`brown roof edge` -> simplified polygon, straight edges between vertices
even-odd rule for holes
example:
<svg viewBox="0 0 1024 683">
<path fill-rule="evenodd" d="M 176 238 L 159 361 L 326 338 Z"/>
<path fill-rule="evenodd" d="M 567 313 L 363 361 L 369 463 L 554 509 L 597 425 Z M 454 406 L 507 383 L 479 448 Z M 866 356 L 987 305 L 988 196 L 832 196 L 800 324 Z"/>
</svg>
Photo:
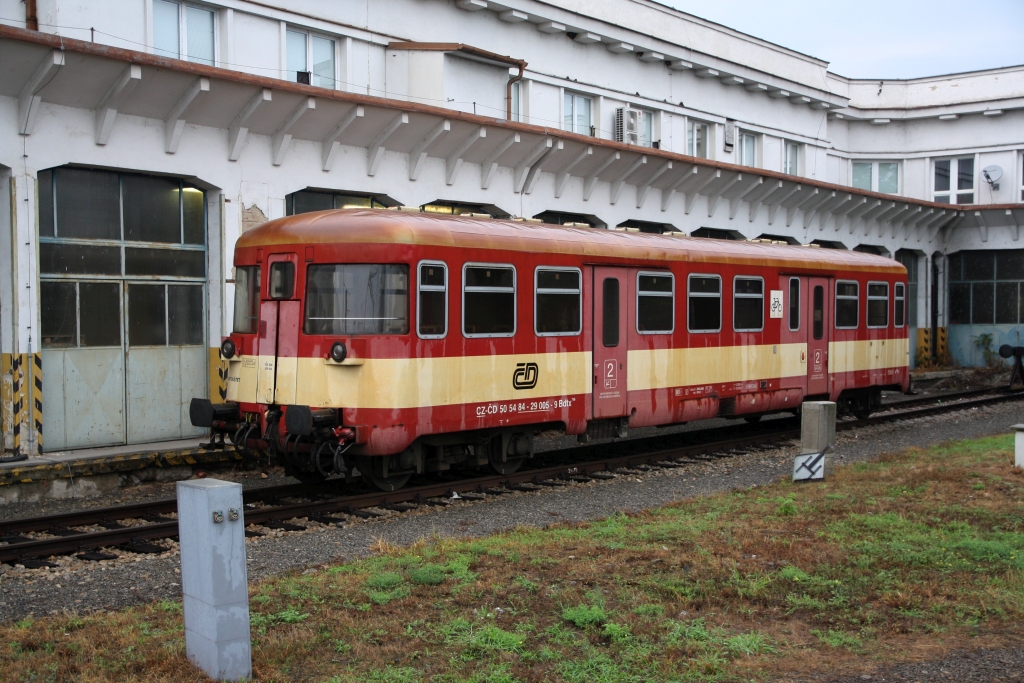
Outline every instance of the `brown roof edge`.
<svg viewBox="0 0 1024 683">
<path fill-rule="evenodd" d="M 327 89 L 228 69 L 163 57 L 139 51 L 116 47 L 0 24 L 0 39 L 8 39 L 174 71 L 274 89 L 281 91 L 370 106 L 385 107 L 463 121 L 479 125 L 498 126 L 509 130 L 554 137 L 613 150 L 637 153 L 668 161 L 681 161 L 709 168 L 746 173 L 832 190 L 889 201 L 903 202 L 924 207 L 965 211 L 985 209 L 1024 209 L 1024 204 L 978 205 L 959 205 L 941 204 L 913 198 L 882 194 L 763 169 L 754 168 L 694 157 L 653 148 L 642 148 L 547 127 L 476 115 L 436 106 Z"/>
<path fill-rule="evenodd" d="M 505 56 L 462 43 L 441 43 L 406 41 L 392 42 L 388 44 L 388 49 L 397 50 L 417 50 L 428 51 L 461 52 L 477 57 L 525 69 L 528 63 L 524 60 L 516 59 L 510 56 Z"/>
</svg>

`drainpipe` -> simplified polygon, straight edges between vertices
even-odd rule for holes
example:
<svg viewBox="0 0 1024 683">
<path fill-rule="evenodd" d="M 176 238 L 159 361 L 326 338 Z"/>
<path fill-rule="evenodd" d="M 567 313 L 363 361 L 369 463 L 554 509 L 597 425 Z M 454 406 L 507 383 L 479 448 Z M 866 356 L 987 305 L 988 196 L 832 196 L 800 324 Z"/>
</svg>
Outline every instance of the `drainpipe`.
<svg viewBox="0 0 1024 683">
<path fill-rule="evenodd" d="M 514 83 L 521 80 L 524 76 L 524 71 L 525 63 L 521 62 L 518 65 L 519 72 L 517 76 L 510 77 L 507 83 L 506 94 L 507 109 L 506 116 L 507 121 L 512 121 L 512 87 Z"/>
<path fill-rule="evenodd" d="M 26 7 L 26 29 L 31 30 L 38 31 L 37 5 L 36 0 L 24 0 Z"/>
</svg>

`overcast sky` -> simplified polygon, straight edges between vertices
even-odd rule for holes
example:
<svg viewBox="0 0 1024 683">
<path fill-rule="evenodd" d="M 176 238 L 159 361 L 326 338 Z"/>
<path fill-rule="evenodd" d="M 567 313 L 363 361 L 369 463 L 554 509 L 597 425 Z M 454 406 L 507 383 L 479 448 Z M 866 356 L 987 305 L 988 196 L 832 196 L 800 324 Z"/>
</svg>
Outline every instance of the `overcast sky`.
<svg viewBox="0 0 1024 683">
<path fill-rule="evenodd" d="M 658 0 L 678 9 L 786 47 L 826 60 L 832 72 L 852 78 L 909 78 L 1024 64 L 1024 0 Z"/>
</svg>

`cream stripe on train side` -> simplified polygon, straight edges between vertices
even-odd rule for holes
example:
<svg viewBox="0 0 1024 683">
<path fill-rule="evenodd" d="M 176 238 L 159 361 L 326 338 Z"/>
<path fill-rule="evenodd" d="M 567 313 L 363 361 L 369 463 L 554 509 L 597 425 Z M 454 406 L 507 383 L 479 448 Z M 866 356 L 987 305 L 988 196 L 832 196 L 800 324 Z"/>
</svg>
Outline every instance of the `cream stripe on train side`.
<svg viewBox="0 0 1024 683">
<path fill-rule="evenodd" d="M 629 392 L 673 387 L 706 385 L 774 378 L 801 376 L 806 375 L 806 363 L 801 361 L 801 353 L 806 353 L 807 345 L 802 343 L 767 345 L 668 349 L 658 350 L 632 350 L 628 352 L 627 384 Z"/>
</svg>

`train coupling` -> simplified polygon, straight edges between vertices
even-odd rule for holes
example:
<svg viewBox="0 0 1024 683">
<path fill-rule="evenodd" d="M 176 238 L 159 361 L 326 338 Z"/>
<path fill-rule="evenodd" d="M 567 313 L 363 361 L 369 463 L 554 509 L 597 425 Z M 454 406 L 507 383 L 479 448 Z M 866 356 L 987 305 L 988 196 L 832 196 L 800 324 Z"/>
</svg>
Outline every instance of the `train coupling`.
<svg viewBox="0 0 1024 683">
<path fill-rule="evenodd" d="M 348 472 L 343 455 L 354 443 L 357 435 L 356 430 L 339 424 L 339 411 L 332 409 L 315 408 L 299 405 L 288 405 L 284 411 L 284 424 L 286 433 L 283 451 L 284 458 L 292 470 L 328 477 L 332 475 L 344 475 Z"/>
<path fill-rule="evenodd" d="M 204 398 L 192 398 L 189 409 L 189 416 L 192 425 L 199 428 L 210 429 L 217 431 L 230 431 L 232 427 L 236 427 L 242 421 L 239 404 L 231 402 L 214 404 L 211 400 Z"/>
</svg>

